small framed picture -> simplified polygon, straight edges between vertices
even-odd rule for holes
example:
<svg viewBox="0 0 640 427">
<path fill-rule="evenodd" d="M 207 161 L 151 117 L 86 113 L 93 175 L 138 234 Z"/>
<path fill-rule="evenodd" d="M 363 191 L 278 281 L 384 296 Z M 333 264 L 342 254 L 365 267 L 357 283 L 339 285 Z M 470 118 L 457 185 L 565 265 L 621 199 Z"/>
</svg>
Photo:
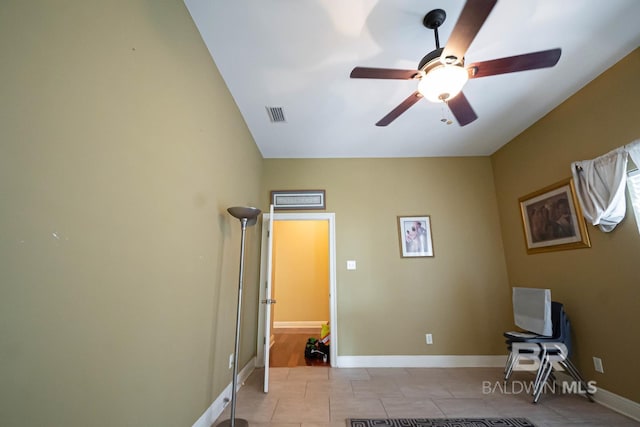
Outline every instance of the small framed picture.
<svg viewBox="0 0 640 427">
<path fill-rule="evenodd" d="M 586 248 L 591 246 L 584 218 L 575 191 L 573 179 L 569 178 L 522 197 L 519 200 L 524 232 L 527 251 L 529 254 L 570 249 Z"/>
<path fill-rule="evenodd" d="M 409 257 L 434 257 L 430 218 L 427 214 L 421 216 L 398 216 L 399 238 L 402 258 Z"/>
</svg>

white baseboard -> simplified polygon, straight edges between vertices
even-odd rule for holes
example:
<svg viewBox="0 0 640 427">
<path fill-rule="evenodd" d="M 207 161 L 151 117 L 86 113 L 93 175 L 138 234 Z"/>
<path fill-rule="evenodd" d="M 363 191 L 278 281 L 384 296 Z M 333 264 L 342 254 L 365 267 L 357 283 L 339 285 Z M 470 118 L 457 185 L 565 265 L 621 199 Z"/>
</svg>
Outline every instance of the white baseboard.
<svg viewBox="0 0 640 427">
<path fill-rule="evenodd" d="M 408 367 L 443 367 L 447 368 L 458 367 L 504 367 L 506 362 L 506 356 L 498 355 L 423 355 L 419 356 L 337 356 L 336 366 L 340 368 L 359 368 Z"/>
<path fill-rule="evenodd" d="M 596 402 L 606 407 L 633 419 L 640 422 L 640 403 L 631 400 L 598 387 L 596 392 L 593 397 Z"/>
<path fill-rule="evenodd" d="M 615 394 L 599 387 L 595 384 L 597 389 L 593 396 L 594 401 L 610 409 L 640 422 L 640 404 L 624 397 Z M 558 371 L 556 374 L 557 379 L 561 381 L 573 381 L 573 378 L 567 372 Z"/>
<path fill-rule="evenodd" d="M 217 397 L 211 405 L 191 427 L 210 427 L 222 413 L 224 409 L 230 402 L 231 398 L 232 382 L 230 382 L 220 395 Z M 237 389 L 241 388 L 244 382 L 254 370 L 256 359 L 252 358 L 238 374 Z"/>
<path fill-rule="evenodd" d="M 326 325 L 328 321 L 324 320 L 319 320 L 315 321 L 273 321 L 273 329 L 284 328 L 320 328 L 324 325 Z"/>
</svg>

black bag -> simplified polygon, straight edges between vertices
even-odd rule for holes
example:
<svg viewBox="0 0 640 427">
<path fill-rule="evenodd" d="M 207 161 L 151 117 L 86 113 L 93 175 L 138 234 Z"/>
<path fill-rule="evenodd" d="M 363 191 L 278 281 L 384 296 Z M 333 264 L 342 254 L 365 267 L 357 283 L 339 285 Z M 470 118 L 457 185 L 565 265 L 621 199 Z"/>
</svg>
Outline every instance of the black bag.
<svg viewBox="0 0 640 427">
<path fill-rule="evenodd" d="M 325 344 L 320 341 L 318 341 L 318 350 L 322 353 L 324 354 L 323 361 L 326 362 L 329 360 L 330 352 L 330 346 Z"/>
<path fill-rule="evenodd" d="M 305 349 L 305 358 L 314 358 L 321 359 L 325 362 L 327 362 L 329 358 L 329 346 L 322 343 L 315 338 L 309 338 L 306 344 Z"/>
</svg>

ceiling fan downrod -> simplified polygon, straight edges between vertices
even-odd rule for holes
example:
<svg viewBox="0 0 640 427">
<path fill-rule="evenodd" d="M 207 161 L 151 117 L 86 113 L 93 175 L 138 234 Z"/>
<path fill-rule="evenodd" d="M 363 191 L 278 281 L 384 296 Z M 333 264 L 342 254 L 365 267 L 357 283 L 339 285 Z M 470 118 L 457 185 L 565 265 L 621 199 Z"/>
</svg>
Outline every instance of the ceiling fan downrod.
<svg viewBox="0 0 640 427">
<path fill-rule="evenodd" d="M 442 25 L 446 18 L 446 12 L 442 9 L 434 9 L 426 14 L 423 20 L 423 25 L 428 28 L 434 30 L 435 41 L 436 49 L 440 49 L 439 36 L 438 31 L 438 27 Z"/>
</svg>

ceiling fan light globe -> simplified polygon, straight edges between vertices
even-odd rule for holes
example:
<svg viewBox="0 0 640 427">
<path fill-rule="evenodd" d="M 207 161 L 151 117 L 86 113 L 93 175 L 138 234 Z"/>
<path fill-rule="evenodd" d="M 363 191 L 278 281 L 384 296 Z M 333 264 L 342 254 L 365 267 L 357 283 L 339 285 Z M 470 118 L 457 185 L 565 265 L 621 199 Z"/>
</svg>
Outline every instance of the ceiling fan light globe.
<svg viewBox="0 0 640 427">
<path fill-rule="evenodd" d="M 458 65 L 442 65 L 430 70 L 420 81 L 418 85 L 418 91 L 428 100 L 432 102 L 444 102 L 456 96 L 462 89 L 468 79 L 468 73 L 466 69 Z"/>
</svg>

